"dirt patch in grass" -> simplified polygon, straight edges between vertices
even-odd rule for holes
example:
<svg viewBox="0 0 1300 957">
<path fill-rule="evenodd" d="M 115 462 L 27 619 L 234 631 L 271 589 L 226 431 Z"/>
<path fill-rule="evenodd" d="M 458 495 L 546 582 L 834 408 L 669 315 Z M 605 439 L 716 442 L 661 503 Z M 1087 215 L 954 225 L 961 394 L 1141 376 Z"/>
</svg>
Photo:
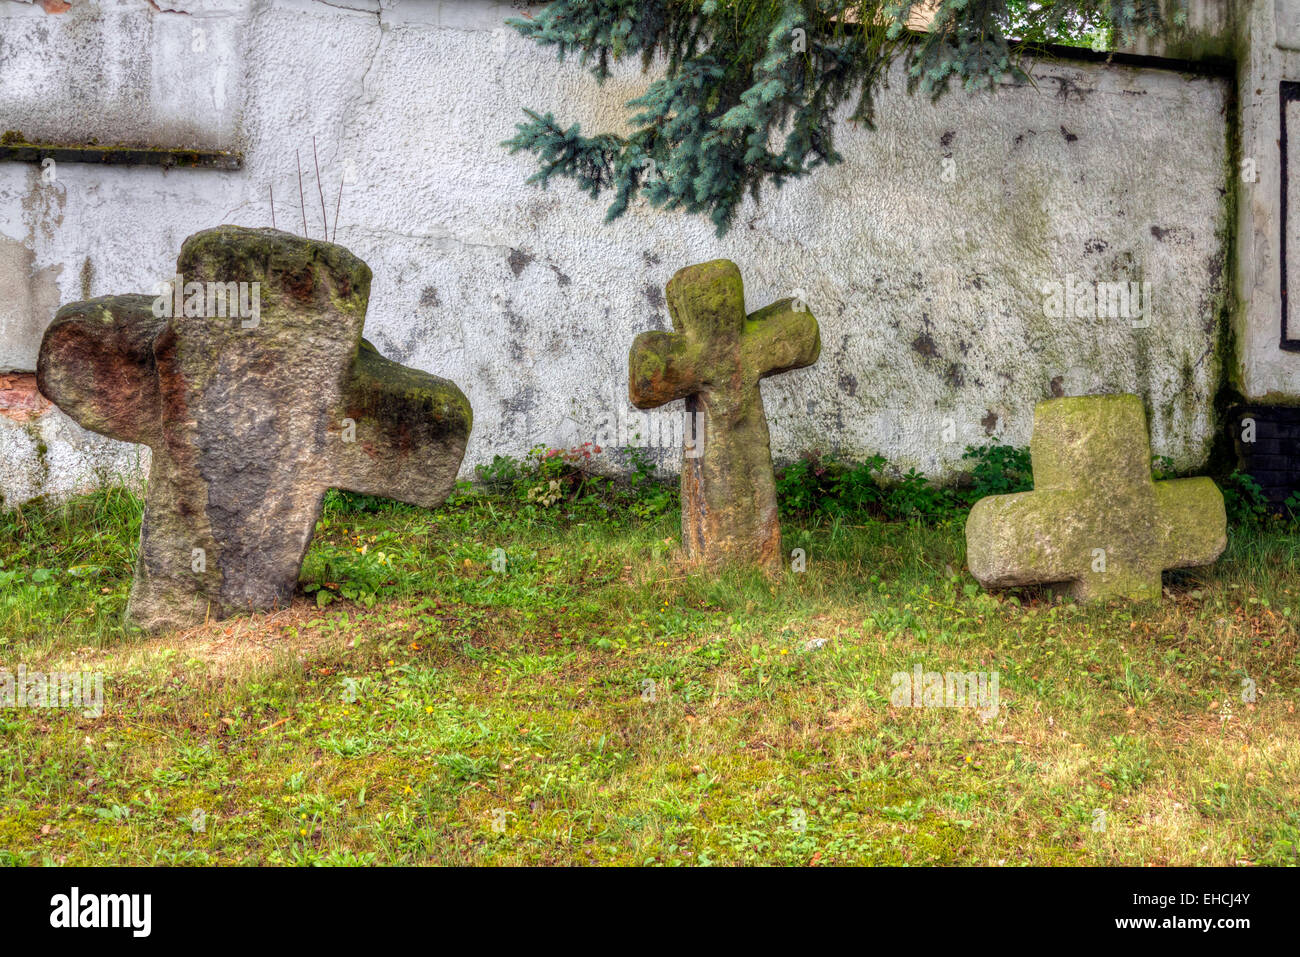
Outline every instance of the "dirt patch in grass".
<svg viewBox="0 0 1300 957">
<path fill-rule="evenodd" d="M 202 663 L 211 677 L 242 677 L 288 659 L 306 661 L 350 642 L 346 635 L 326 629 L 302 626 L 329 615 L 310 601 L 297 598 L 289 608 L 221 621 L 211 621 L 192 629 L 149 638 L 136 643 L 107 649 L 81 648 L 51 664 L 51 670 L 99 671 L 109 674 L 135 670 L 146 670 L 152 665 L 178 661 Z"/>
</svg>

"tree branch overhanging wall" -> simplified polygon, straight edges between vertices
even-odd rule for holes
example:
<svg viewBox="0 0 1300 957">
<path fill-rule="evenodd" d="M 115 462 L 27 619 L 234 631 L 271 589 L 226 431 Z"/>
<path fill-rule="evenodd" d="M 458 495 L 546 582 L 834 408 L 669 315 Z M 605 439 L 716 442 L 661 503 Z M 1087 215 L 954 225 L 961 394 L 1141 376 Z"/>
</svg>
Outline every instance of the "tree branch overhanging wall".
<svg viewBox="0 0 1300 957">
<path fill-rule="evenodd" d="M 874 129 L 874 95 L 895 57 L 903 56 L 910 88 L 938 99 L 955 79 L 968 91 L 986 88 L 1019 71 L 1020 56 L 1034 42 L 1158 34 L 1179 29 L 1186 19 L 1186 0 L 935 0 L 554 0 L 535 18 L 508 21 L 524 36 L 556 49 L 561 60 L 575 52 L 601 83 L 615 62 L 638 55 L 645 70 L 660 61 L 665 69 L 644 94 L 628 102 L 634 133 L 584 136 L 579 123 L 566 127 L 552 115 L 529 110 L 507 147 L 536 154 L 540 168 L 528 181 L 546 185 L 554 175 L 572 179 L 593 198 L 612 191 L 606 221 L 617 220 L 640 193 L 655 207 L 709 215 L 720 237 L 728 231 L 746 194 L 758 199 L 765 183 L 774 187 L 841 160 L 834 143 L 834 115 L 843 102 L 855 100 L 850 119 Z M 932 17 L 925 33 L 913 35 L 908 29 L 920 13 Z"/>
</svg>

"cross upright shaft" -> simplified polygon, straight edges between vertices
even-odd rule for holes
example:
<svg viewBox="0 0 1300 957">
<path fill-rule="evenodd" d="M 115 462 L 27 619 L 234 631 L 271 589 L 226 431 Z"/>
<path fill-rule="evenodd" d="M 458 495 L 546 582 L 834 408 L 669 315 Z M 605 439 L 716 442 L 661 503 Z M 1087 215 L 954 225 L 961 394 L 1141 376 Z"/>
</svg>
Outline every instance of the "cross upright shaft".
<svg viewBox="0 0 1300 957">
<path fill-rule="evenodd" d="M 762 378 L 815 363 L 821 350 L 817 322 L 801 303 L 788 298 L 746 316 L 742 277 L 735 263 L 717 260 L 681 270 L 667 283 L 667 301 L 675 332 L 644 332 L 635 339 L 629 355 L 629 396 L 636 408 L 647 409 L 685 398 L 688 421 L 693 422 L 698 455 L 683 455 L 681 486 L 683 549 L 687 559 L 715 566 L 735 562 L 755 563 L 770 573 L 780 572 L 783 562 L 768 430 L 759 385 Z"/>
</svg>

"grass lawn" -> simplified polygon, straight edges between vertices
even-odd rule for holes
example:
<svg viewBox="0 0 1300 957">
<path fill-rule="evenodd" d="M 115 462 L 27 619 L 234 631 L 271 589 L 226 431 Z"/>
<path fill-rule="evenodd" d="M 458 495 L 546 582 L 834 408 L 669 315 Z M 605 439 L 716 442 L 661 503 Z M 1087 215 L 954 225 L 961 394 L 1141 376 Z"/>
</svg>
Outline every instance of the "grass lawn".
<svg viewBox="0 0 1300 957">
<path fill-rule="evenodd" d="M 304 595 L 290 608 L 151 639 L 121 629 L 142 505 L 131 493 L 116 489 L 57 506 L 34 504 L 0 517 L 0 669 L 102 671 L 105 712 L 97 720 L 70 709 L 0 709 L 0 862 L 15 864 L 567 864 L 1296 864 L 1300 845 L 1300 657 L 1300 538 L 1278 526 L 1235 532 L 1216 566 L 1168 575 L 1160 606 L 1083 607 L 1042 592 L 987 595 L 965 571 L 961 523 L 785 522 L 785 549 L 805 548 L 808 568 L 774 584 L 743 573 L 712 580 L 674 565 L 678 514 L 525 502 L 507 495 L 462 494 L 435 511 L 331 494 L 303 572 Z M 988 719 L 971 709 L 891 706 L 891 674 L 924 670 L 998 672 L 1001 707 Z M 1243 679 L 1254 681 L 1256 701 L 1243 702 Z"/>
</svg>

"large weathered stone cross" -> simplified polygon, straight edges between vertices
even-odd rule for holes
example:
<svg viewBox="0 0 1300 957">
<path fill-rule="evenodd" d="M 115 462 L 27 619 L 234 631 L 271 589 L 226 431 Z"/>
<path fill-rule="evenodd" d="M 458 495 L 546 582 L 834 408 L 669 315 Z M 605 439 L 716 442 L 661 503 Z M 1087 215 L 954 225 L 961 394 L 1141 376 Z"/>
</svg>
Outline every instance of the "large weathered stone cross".
<svg viewBox="0 0 1300 957">
<path fill-rule="evenodd" d="M 759 386 L 761 378 L 813 364 L 821 353 L 818 323 L 800 302 L 787 298 L 746 317 L 742 279 L 738 267 L 730 261 L 717 260 L 679 270 L 666 286 L 667 300 L 675 332 L 644 332 L 635 338 L 629 354 L 629 395 L 634 406 L 646 410 L 685 397 L 688 426 L 681 475 L 682 534 L 685 558 L 715 567 L 730 562 L 755 563 L 771 574 L 782 570 L 783 560 L 768 429 Z"/>
<path fill-rule="evenodd" d="M 289 603 L 328 488 L 335 487 L 433 507 L 452 489 L 473 420 L 467 399 L 452 382 L 388 361 L 361 337 L 371 282 L 371 269 L 343 247 L 274 230 L 225 226 L 190 236 L 179 254 L 174 294 L 105 297 L 64 306 L 44 335 L 38 366 L 38 388 L 84 427 L 114 438 L 151 446 L 152 462 L 128 621 L 150 631 L 183 627 L 236 613 L 281 607 Z"/>
<path fill-rule="evenodd" d="M 1153 482 L 1146 417 L 1141 399 L 1133 394 L 1052 399 L 1039 404 L 1035 411 L 1031 450 L 1035 491 L 984 498 L 973 507 L 966 526 L 968 568 L 985 587 L 1037 584 L 1065 584 L 1078 599 L 1160 598 L 1162 570 L 1213 563 L 1226 546 L 1226 518 L 1222 494 L 1209 477 Z"/>
</svg>

